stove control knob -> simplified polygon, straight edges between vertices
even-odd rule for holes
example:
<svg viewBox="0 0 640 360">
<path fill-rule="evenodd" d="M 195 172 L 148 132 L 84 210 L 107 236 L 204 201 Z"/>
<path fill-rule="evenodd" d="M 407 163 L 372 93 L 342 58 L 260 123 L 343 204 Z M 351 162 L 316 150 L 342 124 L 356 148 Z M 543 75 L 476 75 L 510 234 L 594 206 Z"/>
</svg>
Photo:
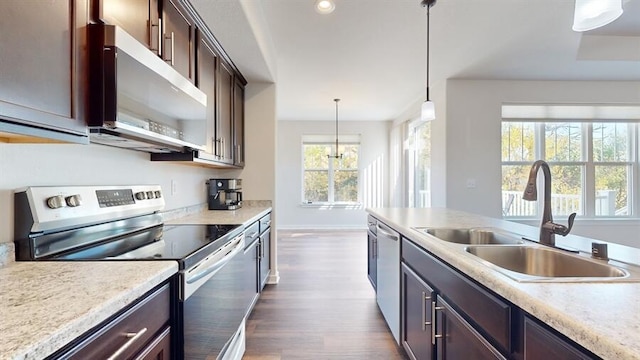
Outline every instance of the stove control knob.
<svg viewBox="0 0 640 360">
<path fill-rule="evenodd" d="M 162 197 L 161 192 L 161 191 L 156 190 L 155 192 L 154 190 L 155 198 L 159 198 L 158 199 Z"/>
<path fill-rule="evenodd" d="M 154 199 L 155 197 L 154 192 L 152 191 L 147 191 L 146 194 L 147 198 L 150 199 Z"/>
<path fill-rule="evenodd" d="M 146 193 L 142 191 L 140 192 L 135 193 L 135 198 L 138 200 L 145 200 L 146 198 Z"/>
<path fill-rule="evenodd" d="M 67 205 L 71 207 L 76 207 L 82 205 L 82 198 L 80 194 L 74 194 L 76 195 L 72 195 L 65 198 L 66 202 Z"/>
<path fill-rule="evenodd" d="M 48 198 L 46 201 L 47 206 L 52 209 L 55 209 L 60 208 L 66 206 L 65 198 L 60 195 L 56 195 L 58 196 L 53 196 Z"/>
</svg>

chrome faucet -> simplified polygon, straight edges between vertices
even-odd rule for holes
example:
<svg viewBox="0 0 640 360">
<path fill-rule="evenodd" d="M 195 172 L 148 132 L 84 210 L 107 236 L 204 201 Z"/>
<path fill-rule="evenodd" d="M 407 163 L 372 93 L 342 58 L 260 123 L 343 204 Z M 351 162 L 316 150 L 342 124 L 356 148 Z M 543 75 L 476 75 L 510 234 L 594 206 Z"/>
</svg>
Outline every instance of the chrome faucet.
<svg viewBox="0 0 640 360">
<path fill-rule="evenodd" d="M 572 228 L 576 213 L 572 213 L 568 219 L 568 227 L 563 225 L 554 223 L 551 208 L 551 175 L 549 166 L 544 160 L 538 160 L 533 165 L 530 172 L 526 188 L 522 198 L 528 201 L 533 201 L 537 200 L 537 187 L 536 182 L 538 170 L 542 167 L 544 178 L 544 207 L 540 230 L 539 240 L 541 244 L 555 246 L 555 234 L 563 236 L 568 235 Z"/>
</svg>

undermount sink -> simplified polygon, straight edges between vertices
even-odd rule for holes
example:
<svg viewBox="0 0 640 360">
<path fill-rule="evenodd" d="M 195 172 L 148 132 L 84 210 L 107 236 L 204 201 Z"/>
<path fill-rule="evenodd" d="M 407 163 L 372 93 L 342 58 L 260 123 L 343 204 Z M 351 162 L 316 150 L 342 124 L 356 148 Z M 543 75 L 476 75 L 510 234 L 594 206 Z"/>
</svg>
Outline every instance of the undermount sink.
<svg viewBox="0 0 640 360">
<path fill-rule="evenodd" d="M 522 244 L 523 242 L 518 235 L 500 231 L 496 231 L 490 228 L 473 228 L 469 229 L 447 228 L 416 228 L 418 230 L 435 237 L 440 240 L 454 243 L 471 245 L 492 244 L 496 245 L 509 244 Z"/>
<path fill-rule="evenodd" d="M 506 270 L 501 272 L 519 281 L 537 280 L 590 281 L 620 279 L 628 277 L 629 273 L 624 270 L 600 261 L 590 259 L 548 248 L 528 246 L 469 246 L 464 250 L 498 267 L 497 271 Z"/>
</svg>

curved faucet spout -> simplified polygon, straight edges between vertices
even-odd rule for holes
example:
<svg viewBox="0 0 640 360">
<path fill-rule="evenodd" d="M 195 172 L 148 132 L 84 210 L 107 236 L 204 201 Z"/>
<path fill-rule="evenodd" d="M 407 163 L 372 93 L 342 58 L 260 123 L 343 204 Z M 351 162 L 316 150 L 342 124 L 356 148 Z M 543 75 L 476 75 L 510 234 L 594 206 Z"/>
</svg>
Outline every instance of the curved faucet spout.
<svg viewBox="0 0 640 360">
<path fill-rule="evenodd" d="M 553 223 L 553 218 L 551 210 L 551 174 L 549 165 L 544 160 L 538 160 L 532 165 L 526 187 L 523 195 L 523 199 L 529 201 L 537 201 L 537 176 L 538 172 L 542 167 L 544 178 L 544 197 L 543 212 L 540 229 L 540 236 L 539 241 L 543 244 L 553 246 L 555 245 L 555 234 L 565 236 L 571 231 L 576 213 L 570 214 L 568 227 L 558 224 Z"/>
</svg>

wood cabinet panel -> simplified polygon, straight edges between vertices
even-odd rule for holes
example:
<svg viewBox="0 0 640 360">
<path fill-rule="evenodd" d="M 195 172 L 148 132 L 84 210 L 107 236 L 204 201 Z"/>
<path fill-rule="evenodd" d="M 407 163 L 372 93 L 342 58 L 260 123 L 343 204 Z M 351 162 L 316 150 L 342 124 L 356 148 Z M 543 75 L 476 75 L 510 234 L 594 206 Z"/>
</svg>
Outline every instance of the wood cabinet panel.
<svg viewBox="0 0 640 360">
<path fill-rule="evenodd" d="M 172 359 L 171 344 L 171 329 L 172 328 L 168 327 L 157 336 L 152 342 L 135 357 L 135 360 L 168 360 Z"/>
<path fill-rule="evenodd" d="M 377 253 L 378 251 L 377 238 L 375 234 L 368 229 L 367 234 L 368 264 L 367 272 L 368 278 L 372 285 L 375 290 L 377 287 Z"/>
<path fill-rule="evenodd" d="M 182 75 L 189 80 L 194 81 L 194 59 L 192 45 L 192 41 L 194 28 L 191 20 L 185 16 L 174 1 L 170 0 L 164 0 L 162 6 L 163 18 L 163 27 L 162 50 L 161 55 L 164 60 L 170 64 Z"/>
<path fill-rule="evenodd" d="M 469 359 L 480 360 L 506 360 L 506 358 L 502 355 L 488 342 L 446 301 L 442 297 L 437 296 L 436 320 L 437 326 L 436 334 L 437 352 L 437 359 L 458 360 L 465 360 Z"/>
<path fill-rule="evenodd" d="M 245 104 L 244 99 L 244 84 L 235 76 L 233 98 L 233 162 L 235 166 L 243 167 L 245 162 L 244 155 L 244 124 L 245 120 L 244 107 Z"/>
<path fill-rule="evenodd" d="M 212 49 L 207 40 L 198 34 L 197 67 L 197 73 L 196 84 L 207 96 L 207 152 L 213 155 L 217 155 L 217 142 L 215 141 L 216 123 L 216 101 L 217 87 L 216 83 L 217 79 L 216 66 L 218 60 L 218 56 Z"/>
<path fill-rule="evenodd" d="M 130 343 L 121 354 L 122 358 L 129 358 L 140 351 L 160 330 L 170 322 L 171 305 L 169 284 L 151 294 L 120 316 L 97 330 L 71 352 L 62 356 L 63 358 L 78 359 L 91 359 L 106 358 L 115 353 L 120 349 L 125 347 L 128 342 Z"/>
<path fill-rule="evenodd" d="M 401 270 L 402 308 L 402 345 L 409 357 L 413 360 L 428 360 L 433 359 L 435 350 L 431 339 L 433 322 L 431 308 L 431 303 L 435 296 L 434 290 L 415 274 L 410 268 L 403 264 Z"/>
<path fill-rule="evenodd" d="M 260 289 L 263 289 L 266 284 L 270 270 L 270 230 L 268 230 L 260 235 L 260 252 L 259 257 L 260 267 L 260 276 L 259 280 Z"/>
<path fill-rule="evenodd" d="M 477 323 L 487 336 L 492 339 L 501 350 L 508 354 L 512 351 L 511 326 L 511 306 L 454 270 L 444 263 L 429 254 L 410 241 L 403 239 L 402 248 L 402 259 L 412 267 L 418 274 L 424 278 L 449 300 L 464 314 L 473 322 Z"/>
<path fill-rule="evenodd" d="M 88 135 L 84 117 L 84 100 L 82 96 L 85 62 L 85 37 L 87 5 L 86 1 L 62 0 L 52 0 L 44 2 L 13 0 L 2 0 L 0 4 L 0 47 L 2 51 L 0 58 L 0 118 L 24 124 L 82 136 Z"/>
<path fill-rule="evenodd" d="M 158 0 L 102 0 L 102 19 L 107 23 L 121 27 L 128 33 L 141 43 L 146 45 L 149 49 L 158 54 L 158 41 L 161 36 L 161 31 L 159 19 L 159 5 Z"/>
<path fill-rule="evenodd" d="M 524 318 L 524 360 L 549 359 L 578 360 L 584 360 L 597 358 L 595 356 L 579 349 L 578 347 L 556 335 L 551 331 L 546 329 L 528 317 Z"/>
<path fill-rule="evenodd" d="M 232 145 L 233 141 L 232 134 L 232 126 L 234 78 L 233 72 L 229 65 L 219 59 L 217 69 L 218 83 L 216 103 L 217 107 L 217 120 L 216 139 L 219 144 L 220 151 L 218 155 L 221 157 L 221 161 L 228 163 L 232 163 Z"/>
</svg>

